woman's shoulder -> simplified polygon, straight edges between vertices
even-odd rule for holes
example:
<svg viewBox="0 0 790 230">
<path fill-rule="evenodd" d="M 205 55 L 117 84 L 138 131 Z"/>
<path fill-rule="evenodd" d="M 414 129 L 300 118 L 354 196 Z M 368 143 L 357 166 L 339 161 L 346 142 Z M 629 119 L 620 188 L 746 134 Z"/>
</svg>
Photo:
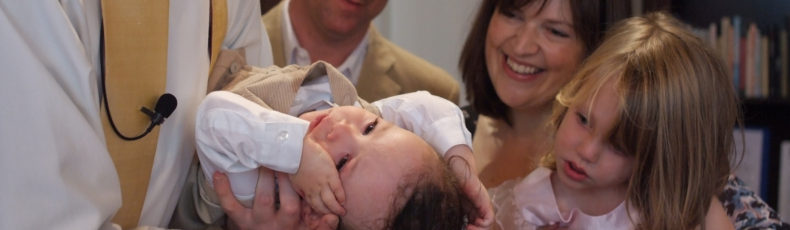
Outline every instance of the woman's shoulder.
<svg viewBox="0 0 790 230">
<path fill-rule="evenodd" d="M 790 229 L 789 225 L 782 222 L 775 211 L 742 181 L 733 174 L 728 177 L 728 181 L 723 190 L 718 196 L 725 210 L 737 229 Z"/>
</svg>

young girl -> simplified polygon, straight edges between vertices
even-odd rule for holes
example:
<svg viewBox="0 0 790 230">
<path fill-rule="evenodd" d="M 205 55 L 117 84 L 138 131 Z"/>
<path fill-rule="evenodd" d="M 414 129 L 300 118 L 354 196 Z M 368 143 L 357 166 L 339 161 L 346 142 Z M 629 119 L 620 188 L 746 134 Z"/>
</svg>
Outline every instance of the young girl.
<svg viewBox="0 0 790 230">
<path fill-rule="evenodd" d="M 546 168 L 539 168 L 521 181 L 512 181 L 491 192 L 496 209 L 497 226 L 507 230 L 551 226 L 575 229 L 688 229 L 700 227 L 714 229 L 733 228 L 714 195 L 723 188 L 729 172 L 729 157 L 732 153 L 733 141 L 732 129 L 738 119 L 737 100 L 727 73 L 719 57 L 671 16 L 660 13 L 624 20 L 612 29 L 603 43 L 587 60 L 571 82 L 557 94 L 553 120 L 555 144 Z"/>
</svg>

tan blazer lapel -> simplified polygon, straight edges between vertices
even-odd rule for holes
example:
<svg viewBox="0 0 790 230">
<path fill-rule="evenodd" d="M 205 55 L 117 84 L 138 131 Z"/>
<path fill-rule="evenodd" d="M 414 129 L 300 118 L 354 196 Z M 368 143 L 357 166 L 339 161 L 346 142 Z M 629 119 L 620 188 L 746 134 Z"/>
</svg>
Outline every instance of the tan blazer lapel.
<svg viewBox="0 0 790 230">
<path fill-rule="evenodd" d="M 262 20 L 266 28 L 268 36 L 269 37 L 272 50 L 272 54 L 274 59 L 274 64 L 283 68 L 286 64 L 284 49 L 283 32 L 283 24 L 282 20 L 284 7 L 284 1 L 282 1 L 262 16 Z"/>
<path fill-rule="evenodd" d="M 391 50 L 383 44 L 384 38 L 379 34 L 375 28 L 371 26 L 369 35 L 370 41 L 360 74 L 360 77 L 356 87 L 361 98 L 370 101 L 374 101 L 383 98 L 383 95 L 395 95 L 400 94 L 402 88 L 400 84 L 392 79 L 391 72 L 396 59 L 392 54 Z"/>
<path fill-rule="evenodd" d="M 289 112 L 298 90 L 304 82 L 326 75 L 328 76 L 330 88 L 334 102 L 339 105 L 354 105 L 357 101 L 364 108 L 378 115 L 379 114 L 377 109 L 357 97 L 357 92 L 349 80 L 336 69 L 326 62 L 320 61 L 310 66 L 303 67 L 299 67 L 295 65 L 290 65 L 284 68 L 273 66 L 262 69 L 247 67 L 235 78 L 244 79 L 230 85 L 228 90 L 240 95 L 260 105 L 280 112 L 287 113 Z"/>
<path fill-rule="evenodd" d="M 358 96 L 357 91 L 352 83 L 348 79 L 348 78 L 341 73 L 335 68 L 326 68 L 326 73 L 328 76 L 331 91 L 334 102 L 339 105 L 353 105 L 358 102 L 363 108 L 379 116 L 380 116 L 380 112 L 376 107 L 371 105 L 366 101 Z M 326 62 L 325 65 L 332 66 Z M 316 62 L 319 63 L 325 63 L 323 62 Z M 315 67 L 310 69 L 316 69 Z"/>
<path fill-rule="evenodd" d="M 316 62 L 311 68 L 309 75 L 314 75 L 312 76 L 318 77 L 326 74 L 328 78 L 330 88 L 334 102 L 339 105 L 354 105 L 357 98 L 357 92 L 352 83 L 348 81 L 346 77 L 335 68 L 329 68 L 330 64 L 323 62 Z M 322 67 L 318 65 L 324 65 Z"/>
</svg>

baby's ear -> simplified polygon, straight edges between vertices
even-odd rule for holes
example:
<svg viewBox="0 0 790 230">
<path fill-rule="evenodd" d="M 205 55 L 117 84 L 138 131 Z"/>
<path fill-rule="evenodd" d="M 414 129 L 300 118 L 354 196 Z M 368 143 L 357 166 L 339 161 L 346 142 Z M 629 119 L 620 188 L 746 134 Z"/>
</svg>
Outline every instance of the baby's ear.
<svg viewBox="0 0 790 230">
<path fill-rule="evenodd" d="M 321 214 L 313 211 L 313 209 L 308 205 L 306 205 L 306 202 L 303 202 L 302 211 L 302 219 L 307 227 L 312 230 L 333 230 L 338 228 L 339 220 L 339 216 L 332 214 Z"/>
</svg>

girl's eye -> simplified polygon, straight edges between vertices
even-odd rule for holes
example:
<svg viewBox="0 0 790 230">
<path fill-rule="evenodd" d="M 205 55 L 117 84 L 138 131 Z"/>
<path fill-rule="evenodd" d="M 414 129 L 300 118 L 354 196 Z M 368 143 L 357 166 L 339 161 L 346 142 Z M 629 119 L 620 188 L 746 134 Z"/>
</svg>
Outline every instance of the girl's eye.
<svg viewBox="0 0 790 230">
<path fill-rule="evenodd" d="M 577 116 L 580 124 L 585 125 L 583 126 L 587 126 L 589 122 L 586 116 L 582 114 L 577 112 Z"/>
<path fill-rule="evenodd" d="M 344 156 L 338 163 L 337 162 L 336 168 L 338 171 L 342 169 L 344 165 L 348 162 L 349 158 L 349 155 Z"/>
<path fill-rule="evenodd" d="M 373 131 L 376 127 L 378 123 L 378 118 L 375 118 L 377 119 L 367 125 L 363 131 L 363 135 L 367 135 Z"/>
</svg>

